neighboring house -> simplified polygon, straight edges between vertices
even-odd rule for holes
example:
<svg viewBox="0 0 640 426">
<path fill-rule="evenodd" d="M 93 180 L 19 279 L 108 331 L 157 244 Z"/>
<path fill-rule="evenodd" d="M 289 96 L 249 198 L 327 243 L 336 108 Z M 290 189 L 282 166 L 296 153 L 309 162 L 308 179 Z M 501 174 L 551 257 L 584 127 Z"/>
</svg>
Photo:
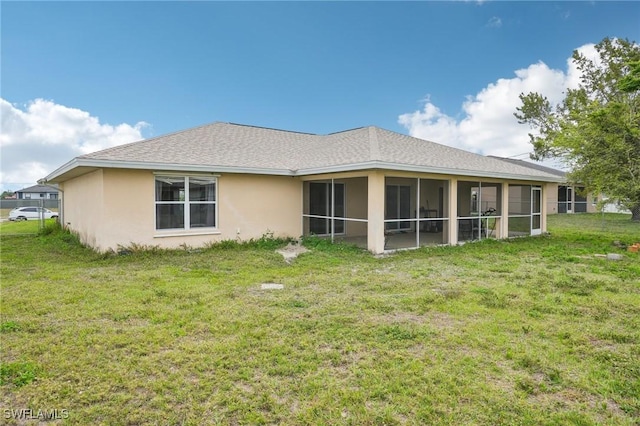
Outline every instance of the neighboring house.
<svg viewBox="0 0 640 426">
<path fill-rule="evenodd" d="M 513 164 L 517 164 L 554 175 L 561 179 L 561 183 L 550 186 L 546 198 L 548 209 L 548 214 L 562 213 L 593 213 L 597 211 L 596 205 L 598 200 L 591 194 L 584 195 L 584 187 L 579 185 L 572 185 L 567 182 L 567 176 L 566 172 L 541 165 L 522 160 L 500 157 L 490 156 Z"/>
<path fill-rule="evenodd" d="M 196 246 L 223 240 L 246 240 L 270 233 L 278 237 L 320 236 L 353 243 L 378 253 L 391 249 L 409 248 L 435 244 L 456 244 L 467 240 L 541 234 L 546 230 L 546 204 L 542 202 L 548 191 L 564 179 L 552 174 L 374 127 L 364 127 L 326 135 L 317 135 L 219 122 L 77 157 L 47 176 L 41 183 L 58 183 L 62 191 L 62 223 L 77 234 L 83 242 L 101 251 L 136 244 L 165 247 Z"/>
<path fill-rule="evenodd" d="M 58 195 L 59 191 L 57 185 L 39 185 L 41 184 L 22 189 L 15 192 L 17 199 L 22 200 L 38 200 L 42 199 L 49 200 L 58 199 Z"/>
<path fill-rule="evenodd" d="M 605 202 L 601 210 L 606 213 L 619 213 L 630 214 L 631 212 L 630 210 L 621 205 L 620 201 L 609 201 L 608 197 L 603 196 L 602 200 Z"/>
</svg>

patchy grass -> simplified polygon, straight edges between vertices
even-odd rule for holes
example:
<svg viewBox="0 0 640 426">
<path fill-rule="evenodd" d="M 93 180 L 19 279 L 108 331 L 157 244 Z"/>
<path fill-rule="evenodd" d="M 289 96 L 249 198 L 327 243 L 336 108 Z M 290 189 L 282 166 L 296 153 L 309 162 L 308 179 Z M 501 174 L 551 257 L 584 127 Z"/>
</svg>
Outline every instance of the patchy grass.
<svg viewBox="0 0 640 426">
<path fill-rule="evenodd" d="M 639 225 L 607 215 L 605 230 L 598 215 L 557 216 L 549 217 L 551 236 L 422 249 L 379 258 L 348 246 L 330 246 L 312 239 L 306 242 L 312 250 L 288 265 L 267 243 L 211 247 L 199 250 L 133 251 L 125 256 L 97 254 L 80 246 L 74 237 L 61 231 L 38 236 L 4 235 L 2 239 L 1 404 L 5 409 L 68 410 L 68 424 L 585 424 L 633 425 L 640 416 L 640 256 L 615 248 L 613 240 L 630 242 L 640 236 Z M 592 256 L 610 252 L 621 253 L 624 260 L 614 262 Z M 260 290 L 261 282 L 282 283 L 284 290 Z"/>
<path fill-rule="evenodd" d="M 4 237 L 5 236 L 21 234 L 37 234 L 39 231 L 39 220 L 29 220 L 27 221 L 21 221 L 17 222 L 9 221 L 0 222 L 0 236 Z M 57 219 L 45 219 L 45 229 L 54 227 L 57 223 Z"/>
</svg>

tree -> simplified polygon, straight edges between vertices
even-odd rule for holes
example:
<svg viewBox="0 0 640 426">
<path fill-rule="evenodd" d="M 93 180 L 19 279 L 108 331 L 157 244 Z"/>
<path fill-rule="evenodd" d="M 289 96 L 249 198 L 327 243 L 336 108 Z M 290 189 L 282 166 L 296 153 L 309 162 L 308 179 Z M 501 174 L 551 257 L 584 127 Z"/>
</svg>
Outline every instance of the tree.
<svg viewBox="0 0 640 426">
<path fill-rule="evenodd" d="M 578 88 L 568 89 L 564 98 L 558 105 L 552 105 L 547 98 L 538 93 L 520 94 L 522 104 L 514 114 L 521 124 L 529 124 L 538 134 L 528 134 L 534 149 L 531 159 L 560 158 L 569 168 L 569 181 L 583 184 L 587 191 L 596 194 L 602 194 L 619 201 L 632 212 L 632 220 L 640 222 L 640 46 L 627 40 L 605 38 L 595 46 L 597 58 L 588 58 L 579 51 L 573 51 L 572 59 L 581 73 L 581 80 Z"/>
<path fill-rule="evenodd" d="M 1 193 L 3 194 L 0 194 L 0 199 L 5 199 L 14 195 L 14 192 L 10 190 L 6 190 Z"/>
</svg>

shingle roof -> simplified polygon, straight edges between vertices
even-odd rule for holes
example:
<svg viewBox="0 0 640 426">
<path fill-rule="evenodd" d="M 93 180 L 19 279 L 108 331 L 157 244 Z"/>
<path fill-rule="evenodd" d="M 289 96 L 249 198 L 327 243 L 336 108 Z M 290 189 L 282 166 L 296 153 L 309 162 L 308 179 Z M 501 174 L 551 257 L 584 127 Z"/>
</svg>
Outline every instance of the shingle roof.
<svg viewBox="0 0 640 426">
<path fill-rule="evenodd" d="M 29 187 L 28 187 L 14 192 L 27 193 L 57 193 L 59 192 L 58 188 L 54 185 L 36 185 Z"/>
<path fill-rule="evenodd" d="M 518 159 L 507 158 L 494 156 L 488 156 L 491 158 L 496 158 L 502 161 L 511 162 L 509 163 L 520 165 L 524 167 L 527 167 L 561 177 L 566 179 L 567 173 L 564 171 L 556 169 L 538 164 Z"/>
<path fill-rule="evenodd" d="M 218 168 L 229 171 L 299 175 L 370 168 L 380 168 L 482 176 L 498 176 L 531 180 L 556 181 L 557 177 L 546 172 L 525 167 L 375 127 L 365 127 L 324 135 L 311 134 L 220 122 L 111 148 L 78 157 L 48 176 L 45 180 L 52 180 L 73 168 L 85 164 L 109 163 L 108 167 L 123 167 L 134 164 L 138 167 L 177 169 L 188 167 L 193 171 L 199 167 L 208 170 Z"/>
</svg>

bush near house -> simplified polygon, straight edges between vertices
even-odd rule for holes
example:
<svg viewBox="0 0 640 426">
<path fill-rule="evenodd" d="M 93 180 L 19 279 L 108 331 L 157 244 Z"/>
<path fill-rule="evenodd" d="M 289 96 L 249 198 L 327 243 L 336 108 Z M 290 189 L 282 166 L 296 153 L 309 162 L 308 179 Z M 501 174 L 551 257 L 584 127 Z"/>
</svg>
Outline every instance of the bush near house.
<svg viewBox="0 0 640 426">
<path fill-rule="evenodd" d="M 586 424 L 633 425 L 640 416 L 640 257 L 612 244 L 629 244 L 639 237 L 638 227 L 622 215 L 550 216 L 550 236 L 499 241 L 491 240 L 454 247 L 427 248 L 379 258 L 357 249 L 309 241 L 312 250 L 289 264 L 267 244 L 217 245 L 201 249 L 130 251 L 125 255 L 100 255 L 82 247 L 72 235 L 54 229 L 41 236 L 2 236 L 1 362 L 0 391 L 4 410 L 59 410 L 68 415 L 67 424 Z M 283 283 L 283 290 L 261 290 L 261 283 Z M 620 253 L 623 260 L 610 261 L 595 254 Z M 7 424 L 20 424 L 25 421 L 8 416 Z"/>
</svg>

